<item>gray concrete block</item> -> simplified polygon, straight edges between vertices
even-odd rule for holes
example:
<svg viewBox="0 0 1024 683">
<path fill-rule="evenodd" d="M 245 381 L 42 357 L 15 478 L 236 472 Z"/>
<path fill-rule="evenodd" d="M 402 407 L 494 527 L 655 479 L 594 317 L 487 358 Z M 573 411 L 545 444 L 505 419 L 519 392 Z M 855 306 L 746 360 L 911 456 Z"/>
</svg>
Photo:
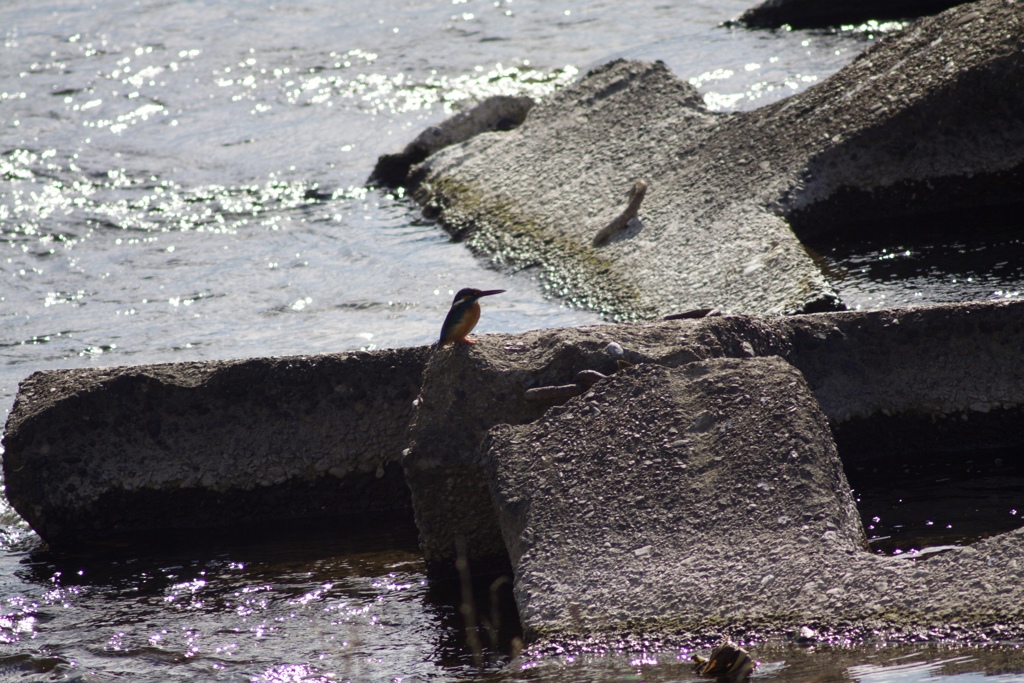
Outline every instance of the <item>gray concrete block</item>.
<svg viewBox="0 0 1024 683">
<path fill-rule="evenodd" d="M 7 498 L 15 508 L 44 539 L 55 545 L 72 545 L 161 530 L 216 527 L 231 524 L 307 519 L 342 519 L 360 515 L 409 514 L 409 494 L 399 462 L 427 351 L 426 347 L 379 352 L 37 372 L 23 382 L 5 430 L 3 463 Z"/>
</svg>

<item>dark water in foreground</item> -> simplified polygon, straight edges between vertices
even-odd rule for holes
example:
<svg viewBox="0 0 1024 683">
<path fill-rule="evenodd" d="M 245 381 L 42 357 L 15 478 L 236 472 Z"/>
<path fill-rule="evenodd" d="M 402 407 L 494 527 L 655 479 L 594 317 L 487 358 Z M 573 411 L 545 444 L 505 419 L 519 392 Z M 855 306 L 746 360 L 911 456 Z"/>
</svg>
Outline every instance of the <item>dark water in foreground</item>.
<svg viewBox="0 0 1024 683">
<path fill-rule="evenodd" d="M 20 380 L 38 369 L 385 348 L 432 342 L 454 291 L 465 285 L 510 290 L 489 302 L 480 332 L 597 323 L 598 315 L 568 306 L 530 272 L 498 271 L 450 241 L 402 197 L 361 188 L 378 154 L 400 148 L 421 129 L 466 104 L 496 92 L 549 93 L 588 67 L 617 56 L 660 59 L 700 88 L 712 109 L 748 109 L 803 89 L 834 72 L 889 27 L 853 27 L 838 33 L 740 31 L 717 27 L 749 6 L 745 0 L 629 3 L 503 0 L 223 3 L 113 0 L 92 4 L 14 0 L 0 8 L 0 419 L 5 419 Z M 459 591 L 427 584 L 412 528 L 271 531 L 159 542 L 90 556 L 52 555 L 0 499 L 0 680 L 447 681 L 691 681 L 687 651 L 663 650 L 516 663 L 505 669 L 515 620 L 506 613 L 501 634 L 479 660 L 462 635 Z M 1024 680 L 1016 643 L 1007 648 L 963 650 L 893 645 L 876 650 L 804 648 L 755 651 L 762 678 L 778 680 L 982 680 Z M 921 250 L 885 243 L 827 256 L 850 307 L 1020 295 L 1022 277 L 1012 258 L 966 265 L 956 256 L 947 270 L 916 280 L 883 269 Z M 979 286 L 947 288 L 946 271 Z M 476 603 L 491 604 L 486 585 Z"/>
<path fill-rule="evenodd" d="M 707 646 L 692 650 L 650 643 L 623 650 L 612 646 L 600 652 L 512 659 L 518 627 L 507 584 L 478 586 L 471 599 L 476 620 L 495 630 L 479 629 L 479 649 L 468 646 L 459 607 L 466 599 L 456 585 L 428 585 L 413 526 L 400 524 L 387 529 L 286 530 L 235 532 L 231 537 L 203 536 L 142 548 L 123 547 L 95 555 L 56 555 L 43 550 L 13 552 L 23 593 L 5 598 L 0 623 L 0 680 L 176 680 L 290 682 L 467 680 L 509 682 L 591 683 L 617 681 L 696 681 L 689 658 L 696 652 L 707 655 Z M 759 666 L 754 680 L 796 681 L 1021 681 L 1024 668 L 1024 651 L 1018 644 L 982 643 L 970 648 L 933 644 L 880 643 L 855 648 L 843 642 L 806 642 L 788 645 L 748 643 Z"/>
</svg>

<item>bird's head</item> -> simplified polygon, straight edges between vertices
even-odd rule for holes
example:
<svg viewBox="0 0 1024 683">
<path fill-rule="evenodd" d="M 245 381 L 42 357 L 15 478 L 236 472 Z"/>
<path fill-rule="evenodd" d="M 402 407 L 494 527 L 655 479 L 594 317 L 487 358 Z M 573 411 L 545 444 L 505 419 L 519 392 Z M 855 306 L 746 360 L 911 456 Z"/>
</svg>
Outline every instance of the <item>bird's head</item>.
<svg viewBox="0 0 1024 683">
<path fill-rule="evenodd" d="M 482 297 L 498 294 L 505 292 L 507 290 L 481 290 L 473 288 L 463 288 L 456 293 L 453 303 L 453 305 L 463 303 L 467 304 L 475 301 Z"/>
</svg>

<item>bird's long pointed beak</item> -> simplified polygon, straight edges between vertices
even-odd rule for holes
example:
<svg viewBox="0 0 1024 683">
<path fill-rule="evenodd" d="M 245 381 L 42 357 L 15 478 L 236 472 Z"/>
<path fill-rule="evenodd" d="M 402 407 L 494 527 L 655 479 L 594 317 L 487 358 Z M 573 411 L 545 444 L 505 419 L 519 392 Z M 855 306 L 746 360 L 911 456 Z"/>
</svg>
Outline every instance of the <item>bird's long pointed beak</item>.
<svg viewBox="0 0 1024 683">
<path fill-rule="evenodd" d="M 507 290 L 489 290 L 483 291 L 478 296 L 481 297 L 503 293 Z"/>
</svg>

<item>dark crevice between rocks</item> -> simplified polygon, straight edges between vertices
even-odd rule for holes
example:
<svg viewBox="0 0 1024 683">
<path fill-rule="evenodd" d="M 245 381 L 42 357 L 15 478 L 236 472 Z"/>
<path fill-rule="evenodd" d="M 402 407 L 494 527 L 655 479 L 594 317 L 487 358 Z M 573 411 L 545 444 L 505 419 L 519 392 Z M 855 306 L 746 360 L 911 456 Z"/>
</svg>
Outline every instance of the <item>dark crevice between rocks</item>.
<svg viewBox="0 0 1024 683">
<path fill-rule="evenodd" d="M 867 419 L 854 420 L 832 427 L 835 440 L 844 464 L 848 466 L 858 466 L 876 461 L 915 457 L 922 453 L 965 452 L 976 450 L 1018 448 L 1024 447 L 1024 406 L 1010 409 L 990 409 L 954 414 L 939 419 L 929 416 L 916 416 L 904 414 L 886 416 L 878 413 Z"/>
<path fill-rule="evenodd" d="M 791 212 L 786 217 L 797 236 L 807 245 L 816 249 L 836 241 L 893 235 L 902 239 L 927 237 L 952 238 L 960 234 L 975 234 L 981 225 L 990 228 L 1024 228 L 1024 165 L 1006 171 L 933 179 L 922 182 L 901 181 L 892 185 L 871 190 L 841 187 L 825 200 Z"/>
<path fill-rule="evenodd" d="M 939 552 L 1024 527 L 1024 446 L 1002 449 L 975 449 L 958 452 L 945 451 L 904 456 L 897 459 L 879 460 L 847 468 L 847 478 L 854 491 L 864 528 L 875 553 L 923 560 Z"/>
<path fill-rule="evenodd" d="M 878 0 L 866 2 L 855 0 L 851 2 L 821 2 L 817 0 L 769 0 L 744 12 L 739 18 L 726 24 L 744 26 L 750 28 L 780 28 L 785 25 L 795 29 L 825 28 L 849 24 L 858 24 L 873 20 L 904 20 L 937 13 L 963 3 L 958 0 Z"/>
<path fill-rule="evenodd" d="M 451 661 L 469 654 L 475 666 L 480 667 L 506 662 L 523 650 L 523 630 L 513 592 L 513 570 L 506 557 L 505 563 L 495 562 L 484 568 L 471 566 L 469 562 L 460 565 L 453 573 L 443 576 L 431 574 L 426 599 L 440 607 L 441 624 L 449 626 L 442 631 L 454 637 L 440 644 L 442 658 Z"/>
<path fill-rule="evenodd" d="M 790 213 L 786 218 L 805 249 L 838 293 L 841 303 L 847 279 L 877 281 L 920 281 L 931 297 L 963 300 L 966 295 L 955 287 L 956 278 L 980 277 L 995 282 L 1005 282 L 1012 290 L 1023 276 L 1019 256 L 1024 250 L 1024 165 L 1005 172 L 933 179 L 923 182 L 904 181 L 870 191 L 842 186 L 827 199 Z M 824 312 L 830 308 L 809 306 L 805 312 Z M 904 252 L 900 259 L 893 257 L 896 251 Z"/>
</svg>

